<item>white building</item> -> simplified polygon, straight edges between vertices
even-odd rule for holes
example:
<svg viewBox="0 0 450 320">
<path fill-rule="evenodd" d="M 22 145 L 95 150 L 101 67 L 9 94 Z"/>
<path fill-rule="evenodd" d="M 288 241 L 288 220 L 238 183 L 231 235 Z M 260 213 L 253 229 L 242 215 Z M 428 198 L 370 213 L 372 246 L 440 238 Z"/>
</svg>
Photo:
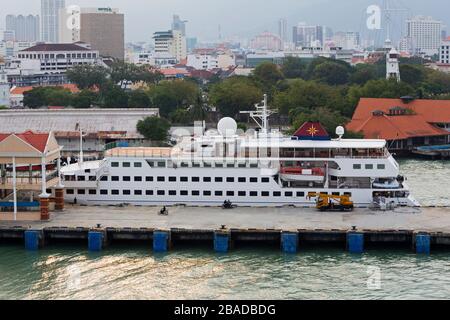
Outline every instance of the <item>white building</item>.
<svg viewBox="0 0 450 320">
<path fill-rule="evenodd" d="M 443 41 L 442 41 L 439 52 L 439 63 L 442 64 L 450 64 L 450 37 Z"/>
<path fill-rule="evenodd" d="M 153 38 L 155 42 L 155 54 L 167 54 L 175 57 L 179 62 L 187 57 L 187 50 L 186 39 L 179 30 L 168 30 L 170 31 L 155 32 Z"/>
<path fill-rule="evenodd" d="M 10 87 L 8 82 L 7 75 L 4 69 L 4 65 L 0 63 L 0 106 L 4 106 L 9 107 L 10 105 L 10 97 L 9 93 Z"/>
<path fill-rule="evenodd" d="M 333 37 L 333 42 L 336 47 L 340 47 L 344 49 L 345 50 L 359 50 L 361 47 L 360 34 L 357 32 L 336 32 Z"/>
<path fill-rule="evenodd" d="M 17 41 L 27 41 L 32 42 L 39 41 L 40 33 L 40 19 L 38 15 L 30 15 L 26 16 L 20 15 L 6 15 L 6 31 L 14 31 L 14 36 L 12 40 Z"/>
<path fill-rule="evenodd" d="M 398 52 L 393 48 L 387 53 L 386 60 L 386 79 L 394 79 L 398 81 L 396 82 L 400 82 L 401 78 L 400 79 L 399 58 L 400 56 Z"/>
<path fill-rule="evenodd" d="M 60 9 L 65 8 L 65 0 L 41 0 L 41 41 L 53 43 L 59 43 L 59 19 Z"/>
<path fill-rule="evenodd" d="M 81 41 L 80 28 L 80 8 L 75 6 L 71 6 L 66 8 L 61 8 L 59 11 L 59 24 L 58 35 L 60 43 L 73 43 Z"/>
<path fill-rule="evenodd" d="M 32 68 L 38 68 L 40 72 L 47 73 L 64 73 L 73 66 L 87 64 L 95 64 L 99 63 L 99 52 L 95 50 L 90 49 L 87 44 L 79 43 L 77 44 L 40 44 L 21 51 L 18 53 L 17 58 L 21 64 L 21 68 L 27 68 L 24 66 L 32 66 Z"/>
<path fill-rule="evenodd" d="M 407 20 L 407 35 L 411 40 L 413 48 L 413 52 L 417 54 L 423 54 L 431 56 L 437 54 L 441 44 L 442 30 L 442 22 L 435 20 L 429 17 L 418 16 L 412 19 Z"/>
<path fill-rule="evenodd" d="M 16 56 L 19 51 L 24 50 L 35 45 L 37 43 L 33 42 L 25 42 L 7 41 L 3 41 L 1 42 L 0 43 L 0 56 L 7 57 L 12 57 Z"/>
<path fill-rule="evenodd" d="M 293 42 L 296 47 L 308 47 L 323 46 L 325 42 L 325 27 L 318 25 L 308 25 L 304 22 L 299 24 L 293 28 Z"/>
<path fill-rule="evenodd" d="M 235 66 L 235 60 L 233 55 L 229 54 L 221 53 L 216 54 L 189 54 L 187 57 L 187 66 L 192 67 L 198 70 L 210 70 L 217 69 L 228 70 L 230 67 Z"/>
</svg>

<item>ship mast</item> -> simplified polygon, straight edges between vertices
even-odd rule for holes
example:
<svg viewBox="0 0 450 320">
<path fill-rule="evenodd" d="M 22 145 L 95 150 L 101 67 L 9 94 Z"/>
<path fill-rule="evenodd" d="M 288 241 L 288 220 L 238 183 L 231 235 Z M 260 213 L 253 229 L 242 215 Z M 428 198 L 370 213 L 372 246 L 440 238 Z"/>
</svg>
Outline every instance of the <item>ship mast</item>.
<svg viewBox="0 0 450 320">
<path fill-rule="evenodd" d="M 267 96 L 267 94 L 264 94 L 264 99 L 261 104 L 256 104 L 255 107 L 256 111 L 242 111 L 239 113 L 244 114 L 249 114 L 250 116 L 256 123 L 260 128 L 261 129 L 261 133 L 266 134 L 268 133 L 269 127 L 269 123 L 268 119 L 272 114 L 276 113 L 276 111 L 268 109 Z"/>
</svg>

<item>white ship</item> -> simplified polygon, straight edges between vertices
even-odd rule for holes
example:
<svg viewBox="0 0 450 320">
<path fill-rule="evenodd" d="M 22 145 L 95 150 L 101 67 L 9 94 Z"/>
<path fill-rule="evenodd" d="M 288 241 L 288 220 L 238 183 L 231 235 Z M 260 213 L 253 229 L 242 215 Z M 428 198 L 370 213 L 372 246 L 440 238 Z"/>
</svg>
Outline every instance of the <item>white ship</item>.
<svg viewBox="0 0 450 320">
<path fill-rule="evenodd" d="M 399 165 L 387 149 L 386 141 L 365 139 L 351 140 L 341 138 L 344 132 L 342 127 L 337 128 L 338 139 L 330 139 L 319 123 L 308 123 L 302 126 L 293 137 L 283 135 L 277 130 L 269 130 L 268 119 L 271 113 L 264 98 L 262 105 L 256 105 L 256 111 L 248 112 L 260 127 L 260 131 L 238 134 L 236 122 L 230 118 L 224 118 L 219 122 L 217 131 L 207 133 L 202 127 L 201 134 L 186 137 L 172 148 L 118 148 L 107 151 L 104 160 L 77 163 L 63 167 L 61 172 L 66 190 L 65 200 L 87 205 L 116 205 L 125 204 L 145 206 L 171 206 L 175 205 L 198 206 L 220 206 L 227 200 L 238 206 L 281 207 L 285 206 L 306 207 L 315 207 L 317 199 L 312 194 L 349 195 L 356 207 L 371 207 L 376 201 L 397 206 L 421 206 L 410 193 L 404 178 L 400 176 Z"/>
</svg>

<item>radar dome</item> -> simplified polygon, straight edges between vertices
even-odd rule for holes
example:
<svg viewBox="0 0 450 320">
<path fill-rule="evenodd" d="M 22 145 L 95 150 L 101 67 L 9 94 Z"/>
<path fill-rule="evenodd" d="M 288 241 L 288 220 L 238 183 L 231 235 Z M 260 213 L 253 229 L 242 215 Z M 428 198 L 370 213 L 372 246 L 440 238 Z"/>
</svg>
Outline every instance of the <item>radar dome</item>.
<svg viewBox="0 0 450 320">
<path fill-rule="evenodd" d="M 232 118 L 227 117 L 221 119 L 218 124 L 218 129 L 219 133 L 223 136 L 232 136 L 236 134 L 237 129 L 237 125 L 236 121 Z"/>
<path fill-rule="evenodd" d="M 341 138 L 345 133 L 345 128 L 341 126 L 338 126 L 336 129 L 336 135 L 337 135 Z"/>
</svg>

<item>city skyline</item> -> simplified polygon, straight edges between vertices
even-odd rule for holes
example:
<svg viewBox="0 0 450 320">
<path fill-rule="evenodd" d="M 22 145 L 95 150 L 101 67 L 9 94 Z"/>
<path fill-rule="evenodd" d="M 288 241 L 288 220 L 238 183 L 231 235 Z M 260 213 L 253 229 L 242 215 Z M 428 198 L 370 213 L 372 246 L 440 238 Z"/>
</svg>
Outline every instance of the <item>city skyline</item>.
<svg viewBox="0 0 450 320">
<path fill-rule="evenodd" d="M 132 0 L 127 2 L 116 0 L 105 1 L 81 0 L 66 1 L 66 6 L 74 4 L 84 7 L 118 7 L 125 15 L 125 37 L 127 42 L 142 41 L 150 41 L 154 31 L 170 28 L 173 15 L 179 15 L 181 19 L 187 20 L 187 36 L 196 36 L 205 40 L 214 40 L 218 38 L 218 27 L 220 23 L 223 38 L 238 37 L 250 38 L 266 30 L 278 34 L 278 19 L 287 18 L 289 32 L 292 26 L 302 21 L 312 25 L 321 24 L 331 27 L 336 31 L 361 31 L 365 27 L 366 8 L 371 4 L 383 5 L 381 0 L 347 0 L 338 2 L 327 0 L 306 0 L 302 1 L 286 0 L 274 1 L 262 4 L 254 0 L 250 0 L 243 3 L 232 0 L 227 1 L 215 0 L 213 9 L 209 0 L 195 0 L 196 5 L 188 4 L 180 0 L 173 0 L 167 1 L 157 0 L 150 2 L 143 0 Z M 431 0 L 426 3 L 416 0 L 410 0 L 407 7 L 413 15 L 429 15 L 438 20 L 442 20 L 444 24 L 449 24 L 450 19 L 445 13 L 450 5 L 441 0 Z M 0 27 L 4 28 L 6 14 L 40 14 L 40 0 L 34 0 L 31 5 L 29 0 L 18 0 L 13 3 L 6 3 L 3 7 L 4 15 L 0 17 Z M 199 12 L 198 8 L 205 8 Z M 207 24 L 211 28 L 204 28 Z M 144 27 L 141 21 L 145 21 Z"/>
</svg>

